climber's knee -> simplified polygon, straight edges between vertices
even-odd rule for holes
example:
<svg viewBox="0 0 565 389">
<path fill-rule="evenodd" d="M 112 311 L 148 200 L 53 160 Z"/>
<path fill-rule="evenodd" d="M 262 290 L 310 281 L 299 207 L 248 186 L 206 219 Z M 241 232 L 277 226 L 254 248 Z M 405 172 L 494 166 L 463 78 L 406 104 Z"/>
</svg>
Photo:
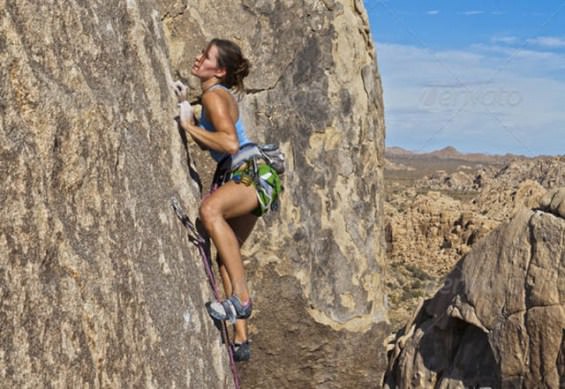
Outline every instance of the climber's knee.
<svg viewBox="0 0 565 389">
<path fill-rule="evenodd" d="M 216 202 L 212 201 L 204 200 L 200 206 L 199 211 L 199 215 L 202 222 L 205 228 L 209 232 L 212 226 L 217 219 L 222 217 L 221 212 L 218 206 L 214 203 Z"/>
</svg>

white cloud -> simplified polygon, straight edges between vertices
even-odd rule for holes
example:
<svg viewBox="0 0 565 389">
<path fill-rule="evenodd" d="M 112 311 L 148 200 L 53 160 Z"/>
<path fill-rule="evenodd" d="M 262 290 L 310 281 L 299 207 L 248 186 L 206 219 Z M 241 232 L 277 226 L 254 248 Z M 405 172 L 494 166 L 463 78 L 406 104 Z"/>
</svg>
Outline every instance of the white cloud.
<svg viewBox="0 0 565 389">
<path fill-rule="evenodd" d="M 561 37 L 545 36 L 533 38 L 527 40 L 527 43 L 530 44 L 550 49 L 561 48 L 565 47 L 565 38 Z"/>
<path fill-rule="evenodd" d="M 474 45 L 469 48 L 474 52 L 479 53 L 492 60 L 497 59 L 499 62 L 498 66 L 505 70 L 514 72 L 526 77 L 545 75 L 551 72 L 557 74 L 561 74 L 561 79 L 563 79 L 565 59 L 565 55 L 559 52 L 527 49 L 525 44 L 513 46 L 487 45 Z"/>
<path fill-rule="evenodd" d="M 493 36 L 490 40 L 490 44 L 496 45 L 500 44 L 510 46 L 515 46 L 535 48 L 539 50 L 553 50 L 565 48 L 565 37 L 555 36 L 541 36 L 533 38 L 525 39 L 521 39 L 515 36 Z"/>
<path fill-rule="evenodd" d="M 441 12 L 438 10 L 430 10 L 425 13 L 428 15 L 437 15 Z"/>
<path fill-rule="evenodd" d="M 465 50 L 434 50 L 402 45 L 379 43 L 377 49 L 380 71 L 383 82 L 387 128 L 387 142 L 391 145 L 398 145 L 417 150 L 430 150 L 452 145 L 464 151 L 479 151 L 495 153 L 550 154 L 563 154 L 565 150 L 565 112 L 562 108 L 565 104 L 565 80 L 556 78 L 556 69 L 563 69 L 565 55 L 524 50 L 513 50 L 509 47 L 477 45 Z"/>
<path fill-rule="evenodd" d="M 516 44 L 519 42 L 519 38 L 518 38 L 514 36 L 496 36 L 491 38 L 491 43 L 494 44 L 502 44 L 511 45 Z"/>
<path fill-rule="evenodd" d="M 462 15 L 469 16 L 479 15 L 484 13 L 484 11 L 478 10 L 469 10 L 471 11 L 467 11 L 461 12 Z"/>
</svg>

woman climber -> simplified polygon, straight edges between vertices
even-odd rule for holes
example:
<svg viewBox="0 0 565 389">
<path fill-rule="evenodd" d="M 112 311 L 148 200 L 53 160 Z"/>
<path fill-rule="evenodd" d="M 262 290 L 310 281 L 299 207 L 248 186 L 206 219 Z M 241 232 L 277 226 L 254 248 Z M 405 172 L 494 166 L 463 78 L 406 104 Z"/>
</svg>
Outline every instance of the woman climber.
<svg viewBox="0 0 565 389">
<path fill-rule="evenodd" d="M 192 108 L 187 100 L 188 88 L 180 82 L 174 83 L 174 89 L 179 101 L 181 126 L 199 146 L 210 151 L 211 157 L 218 163 L 210 192 L 202 201 L 199 210 L 200 220 L 215 245 L 218 255 L 218 262 L 226 299 L 207 303 L 206 308 L 211 317 L 218 320 L 229 320 L 234 326 L 234 355 L 236 362 L 250 359 L 250 345 L 248 340 L 246 319 L 250 317 L 252 310 L 251 298 L 246 283 L 240 248 L 250 234 L 259 216 L 273 208 L 282 189 L 279 177 L 276 172 L 261 156 L 259 148 L 248 138 L 240 116 L 237 99 L 233 92 L 243 92 L 243 80 L 249 73 L 250 64 L 236 44 L 228 40 L 212 39 L 195 60 L 190 72 L 199 79 L 201 84 L 202 112 L 197 124 L 194 118 Z"/>
</svg>

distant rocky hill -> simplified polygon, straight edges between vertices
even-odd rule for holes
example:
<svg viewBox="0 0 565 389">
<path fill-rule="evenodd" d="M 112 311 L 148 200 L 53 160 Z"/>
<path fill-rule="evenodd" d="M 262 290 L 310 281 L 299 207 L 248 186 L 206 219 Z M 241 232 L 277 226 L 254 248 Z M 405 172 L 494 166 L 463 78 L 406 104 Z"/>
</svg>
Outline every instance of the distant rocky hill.
<svg viewBox="0 0 565 389">
<path fill-rule="evenodd" d="M 400 147 L 392 146 L 394 147 L 386 147 L 385 150 L 385 157 L 398 156 L 410 156 L 416 154 L 416 153 Z"/>
<path fill-rule="evenodd" d="M 385 150 L 385 158 L 390 159 L 400 158 L 419 159 L 451 159 L 464 161 L 490 163 L 502 163 L 514 159 L 524 159 L 527 157 L 512 154 L 498 155 L 494 155 L 483 153 L 464 153 L 451 146 L 446 147 L 432 152 L 418 152 L 410 151 L 400 147 L 387 147 Z"/>
<path fill-rule="evenodd" d="M 431 295 L 446 274 L 461 256 L 469 252 L 473 246 L 501 223 L 508 220 L 521 209 L 534 207 L 547 190 L 565 186 L 565 157 L 516 159 L 504 164 L 472 164 L 465 161 L 444 160 L 426 165 L 420 160 L 404 160 L 405 165 L 397 165 L 397 170 L 386 168 L 385 173 L 387 192 L 385 207 L 387 248 L 391 275 L 387 280 L 391 308 L 390 317 L 396 327 L 408 318 L 420 299 Z"/>
</svg>

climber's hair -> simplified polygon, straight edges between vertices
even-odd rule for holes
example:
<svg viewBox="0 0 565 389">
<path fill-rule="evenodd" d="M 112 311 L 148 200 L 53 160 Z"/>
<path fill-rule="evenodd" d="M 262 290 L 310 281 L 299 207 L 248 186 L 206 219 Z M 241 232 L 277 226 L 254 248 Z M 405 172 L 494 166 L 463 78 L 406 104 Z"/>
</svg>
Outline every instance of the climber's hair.
<svg viewBox="0 0 565 389">
<path fill-rule="evenodd" d="M 218 51 L 217 61 L 219 66 L 226 69 L 226 74 L 222 81 L 225 86 L 229 88 L 233 88 L 238 92 L 244 91 L 243 79 L 249 75 L 250 63 L 243 55 L 239 46 L 230 40 L 215 38 L 209 42 L 208 48 L 213 45 L 217 47 Z"/>
</svg>

